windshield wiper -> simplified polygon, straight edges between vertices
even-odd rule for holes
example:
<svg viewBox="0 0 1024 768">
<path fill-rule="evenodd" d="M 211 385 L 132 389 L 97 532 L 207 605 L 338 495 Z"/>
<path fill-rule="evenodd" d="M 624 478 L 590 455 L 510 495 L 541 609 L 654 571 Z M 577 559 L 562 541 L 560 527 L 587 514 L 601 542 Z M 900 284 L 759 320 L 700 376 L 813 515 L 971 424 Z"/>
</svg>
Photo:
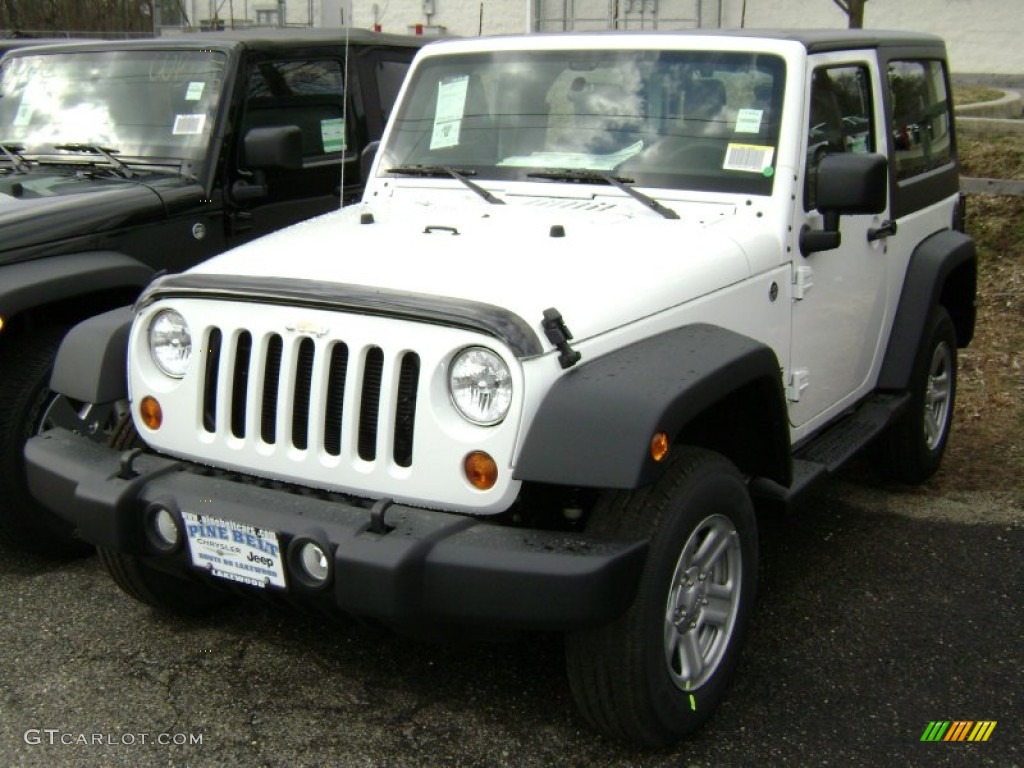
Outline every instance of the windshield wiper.
<svg viewBox="0 0 1024 768">
<path fill-rule="evenodd" d="M 81 152 L 100 155 L 106 160 L 120 173 L 126 178 L 134 178 L 136 175 L 128 166 L 112 154 L 118 150 L 103 147 L 98 145 L 85 143 L 68 143 L 64 144 L 54 145 L 54 149 L 75 152 Z"/>
<path fill-rule="evenodd" d="M 665 206 L 653 198 L 627 185 L 635 183 L 633 179 L 624 177 L 617 177 L 607 173 L 589 170 L 565 169 L 536 172 L 527 174 L 528 178 L 540 178 L 556 180 L 602 182 L 612 186 L 624 192 L 667 219 L 680 219 L 679 215 L 673 210 Z"/>
<path fill-rule="evenodd" d="M 0 142 L 0 149 L 4 155 L 12 164 L 17 173 L 24 174 L 28 173 L 27 165 L 24 159 L 18 154 L 24 150 L 24 146 L 13 143 Z"/>
<path fill-rule="evenodd" d="M 457 169 L 447 166 L 408 165 L 386 169 L 388 173 L 417 176 L 435 177 L 448 175 L 457 180 L 491 204 L 504 206 L 505 202 L 477 184 L 465 177 L 473 175 L 477 172 L 461 169 Z"/>
</svg>

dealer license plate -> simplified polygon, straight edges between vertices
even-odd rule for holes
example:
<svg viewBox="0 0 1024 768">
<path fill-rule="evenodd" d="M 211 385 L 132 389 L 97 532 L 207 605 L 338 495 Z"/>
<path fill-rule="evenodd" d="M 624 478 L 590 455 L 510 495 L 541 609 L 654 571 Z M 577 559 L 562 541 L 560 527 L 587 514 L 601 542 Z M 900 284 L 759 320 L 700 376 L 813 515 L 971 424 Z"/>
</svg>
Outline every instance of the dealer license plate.
<svg viewBox="0 0 1024 768">
<path fill-rule="evenodd" d="M 286 586 L 281 552 L 276 532 L 257 528 L 206 515 L 183 512 L 192 564 L 220 578 L 260 588 L 271 586 L 282 588 Z"/>
</svg>

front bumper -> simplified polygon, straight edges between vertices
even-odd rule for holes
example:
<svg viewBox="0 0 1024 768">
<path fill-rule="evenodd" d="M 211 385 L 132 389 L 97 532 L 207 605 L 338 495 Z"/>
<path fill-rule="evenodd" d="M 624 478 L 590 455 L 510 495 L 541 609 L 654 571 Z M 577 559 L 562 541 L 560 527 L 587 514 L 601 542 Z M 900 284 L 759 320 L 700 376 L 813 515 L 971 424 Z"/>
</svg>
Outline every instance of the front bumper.
<svg viewBox="0 0 1024 768">
<path fill-rule="evenodd" d="M 371 508 L 242 481 L 165 457 L 144 453 L 128 463 L 116 451 L 57 428 L 29 440 L 25 452 L 30 490 L 36 498 L 74 525 L 83 540 L 106 548 L 144 558 L 151 566 L 209 584 L 211 588 L 238 589 L 192 565 L 187 545 L 162 555 L 145 535 L 143 509 L 155 502 L 180 512 L 205 514 L 277 533 L 283 549 L 297 536 L 325 543 L 332 559 L 332 577 L 324 588 L 310 588 L 287 572 L 284 592 L 295 601 L 397 625 L 472 624 L 498 628 L 569 630 L 604 624 L 623 612 L 633 600 L 646 552 L 646 541 L 616 541 L 580 534 L 501 527 L 480 519 L 398 505 L 389 505 L 382 521 L 371 521 Z"/>
</svg>

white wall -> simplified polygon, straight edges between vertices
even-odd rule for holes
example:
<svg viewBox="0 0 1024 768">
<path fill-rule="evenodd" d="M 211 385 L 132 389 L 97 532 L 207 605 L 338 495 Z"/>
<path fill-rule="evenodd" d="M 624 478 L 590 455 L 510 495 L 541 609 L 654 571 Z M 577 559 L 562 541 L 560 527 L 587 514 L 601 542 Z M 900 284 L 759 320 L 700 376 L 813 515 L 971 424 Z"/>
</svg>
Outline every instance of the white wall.
<svg viewBox="0 0 1024 768">
<path fill-rule="evenodd" d="M 864 28 L 907 30 L 937 34 L 945 39 L 953 73 L 1024 74 L 1024 2 L 1020 0 L 866 0 Z M 746 26 L 755 28 L 774 27 L 846 27 L 846 15 L 830 0 L 746 0 Z M 744 0 L 730 0 L 725 21 L 730 27 L 739 25 Z"/>
<path fill-rule="evenodd" d="M 529 32 L 529 11 L 531 0 L 437 0 L 352 0 L 354 26 L 372 28 L 375 23 L 380 23 L 383 32 L 406 34 L 417 24 L 435 27 L 444 27 L 447 35 L 468 36 Z M 432 8 L 434 12 L 429 14 L 424 11 Z M 483 13 L 481 24 L 481 5 Z"/>
<path fill-rule="evenodd" d="M 935 33 L 946 39 L 954 73 L 1024 74 L 1024 0 L 866 0 L 865 28 L 910 30 Z M 527 32 L 531 30 L 531 12 L 536 0 L 314 0 L 317 24 L 336 25 L 340 8 L 350 6 L 352 26 L 371 28 L 378 22 L 384 32 L 407 33 L 416 23 L 443 28 L 448 35 L 468 36 Z M 783 28 L 846 27 L 846 15 L 830 0 L 721 0 L 723 26 L 739 27 L 745 6 L 745 26 L 753 28 Z M 289 22 L 305 22 L 309 0 L 287 0 Z M 707 3 L 708 13 L 717 12 L 717 3 Z M 236 7 L 255 0 L 233 0 Z M 667 7 L 671 0 L 659 0 Z"/>
</svg>

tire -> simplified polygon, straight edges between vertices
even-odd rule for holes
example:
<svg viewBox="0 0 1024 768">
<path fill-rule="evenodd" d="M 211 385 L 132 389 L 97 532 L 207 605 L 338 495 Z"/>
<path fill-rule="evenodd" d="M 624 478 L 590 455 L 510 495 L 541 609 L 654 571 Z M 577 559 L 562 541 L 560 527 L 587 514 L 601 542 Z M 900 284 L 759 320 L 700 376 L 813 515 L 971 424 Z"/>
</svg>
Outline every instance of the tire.
<svg viewBox="0 0 1024 768">
<path fill-rule="evenodd" d="M 57 350 L 67 330 L 62 327 L 46 327 L 25 336 L 12 338 L 2 349 L 4 375 L 0 380 L 0 542 L 6 546 L 26 550 L 53 557 L 81 557 L 92 553 L 92 546 L 74 537 L 72 526 L 31 497 L 28 489 L 23 451 L 26 440 L 53 424 L 56 417 L 62 426 L 75 426 L 66 422 L 79 414 L 77 422 L 80 429 L 92 419 L 80 417 L 84 406 L 57 395 L 49 389 L 49 380 Z"/>
<path fill-rule="evenodd" d="M 947 311 L 938 305 L 932 312 L 924 333 L 923 342 L 913 366 L 909 391 L 910 402 L 907 408 L 879 439 L 876 454 L 879 469 L 888 478 L 908 484 L 921 484 L 937 472 L 945 451 L 953 419 L 957 379 L 957 349 L 955 329 Z"/>
<path fill-rule="evenodd" d="M 657 484 L 637 491 L 608 493 L 593 511 L 587 531 L 612 536 L 649 536 L 650 546 L 634 603 L 626 613 L 607 626 L 568 634 L 566 641 L 567 667 L 571 690 L 584 719 L 596 729 L 613 737 L 653 747 L 667 746 L 704 724 L 727 692 L 754 604 L 757 568 L 757 526 L 752 502 L 742 475 L 723 456 L 703 449 L 681 448 Z"/>
<path fill-rule="evenodd" d="M 199 616 L 208 614 L 232 601 L 230 596 L 205 585 L 161 571 L 147 564 L 144 558 L 125 554 L 103 547 L 97 547 L 100 559 L 119 588 L 129 596 L 160 611 L 174 615 Z M 114 450 L 123 450 L 145 446 L 130 417 L 125 415 L 115 429 L 110 444 Z"/>
<path fill-rule="evenodd" d="M 231 602 L 231 597 L 212 588 L 160 571 L 145 563 L 142 558 L 124 554 L 98 546 L 99 557 L 117 586 L 130 597 L 164 613 L 181 616 L 198 616 L 207 615 Z"/>
</svg>

